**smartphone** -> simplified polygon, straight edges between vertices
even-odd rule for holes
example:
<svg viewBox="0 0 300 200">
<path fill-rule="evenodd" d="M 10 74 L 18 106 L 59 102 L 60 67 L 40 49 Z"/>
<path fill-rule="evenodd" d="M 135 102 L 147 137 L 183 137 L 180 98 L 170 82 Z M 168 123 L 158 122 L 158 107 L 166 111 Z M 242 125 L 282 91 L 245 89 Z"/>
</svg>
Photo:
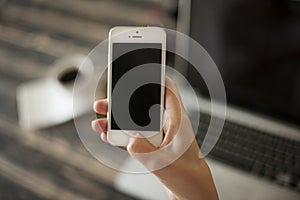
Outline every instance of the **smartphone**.
<svg viewBox="0 0 300 200">
<path fill-rule="evenodd" d="M 107 91 L 108 105 L 108 112 L 107 116 L 108 122 L 108 129 L 107 134 L 109 143 L 116 146 L 126 147 L 130 137 L 134 137 L 136 133 L 148 139 L 155 147 L 161 144 L 163 136 L 162 128 L 163 124 L 162 122 L 164 102 L 165 84 L 166 41 L 166 33 L 162 28 L 156 27 L 114 27 L 109 31 L 108 64 L 108 87 Z M 149 109 L 156 104 L 156 109 Z M 146 79 L 146 83 L 141 83 Z"/>
</svg>

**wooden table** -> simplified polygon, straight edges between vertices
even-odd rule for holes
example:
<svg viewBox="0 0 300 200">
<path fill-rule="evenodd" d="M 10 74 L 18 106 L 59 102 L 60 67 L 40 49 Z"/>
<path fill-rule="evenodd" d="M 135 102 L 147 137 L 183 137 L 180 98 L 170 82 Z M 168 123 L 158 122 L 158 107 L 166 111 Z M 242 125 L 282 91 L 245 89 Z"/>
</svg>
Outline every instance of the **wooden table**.
<svg viewBox="0 0 300 200">
<path fill-rule="evenodd" d="M 28 131 L 20 128 L 18 124 L 18 118 L 16 102 L 16 88 L 20 83 L 45 76 L 45 72 L 53 62 L 63 56 L 77 53 L 86 54 L 97 44 L 107 37 L 109 29 L 116 25 L 139 25 L 163 23 L 170 28 L 174 28 L 174 19 L 169 6 L 157 0 L 106 0 L 102 1 L 88 0 L 0 0 L 0 148 L 0 199 L 135 199 L 117 191 L 113 187 L 113 181 L 117 172 L 101 164 L 93 158 L 86 150 L 79 139 L 73 121 L 54 127 L 37 131 Z"/>
</svg>

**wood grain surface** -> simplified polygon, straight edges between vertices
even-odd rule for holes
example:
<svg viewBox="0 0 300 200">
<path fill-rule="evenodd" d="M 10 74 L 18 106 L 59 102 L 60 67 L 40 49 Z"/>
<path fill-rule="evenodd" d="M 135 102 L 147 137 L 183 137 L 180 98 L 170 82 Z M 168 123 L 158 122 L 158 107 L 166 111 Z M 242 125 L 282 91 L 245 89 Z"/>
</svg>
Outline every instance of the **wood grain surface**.
<svg viewBox="0 0 300 200">
<path fill-rule="evenodd" d="M 136 199 L 113 189 L 113 182 L 117 172 L 105 166 L 94 159 L 83 146 L 78 136 L 73 121 L 58 126 L 36 131 L 28 131 L 20 128 L 18 124 L 18 117 L 16 101 L 16 90 L 19 84 L 45 76 L 52 63 L 63 56 L 80 53 L 86 55 L 95 46 L 107 37 L 109 29 L 116 25 L 152 25 L 163 24 L 169 28 L 175 28 L 175 21 L 171 3 L 176 1 L 141 0 L 25 0 L 0 0 L 0 149 L 0 199 L 131 199 Z"/>
</svg>

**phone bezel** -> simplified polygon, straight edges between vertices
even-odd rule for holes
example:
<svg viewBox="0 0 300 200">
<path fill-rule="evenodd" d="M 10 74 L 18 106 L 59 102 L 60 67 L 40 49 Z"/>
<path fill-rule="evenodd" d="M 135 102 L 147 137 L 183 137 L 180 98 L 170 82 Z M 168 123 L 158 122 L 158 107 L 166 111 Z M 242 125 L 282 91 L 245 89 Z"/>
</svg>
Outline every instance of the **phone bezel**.
<svg viewBox="0 0 300 200">
<path fill-rule="evenodd" d="M 158 43 L 162 44 L 162 58 L 161 62 L 162 66 L 161 71 L 161 86 L 162 84 L 161 93 L 161 98 L 160 102 L 163 108 L 164 106 L 164 100 L 165 90 L 164 86 L 165 82 L 165 74 L 166 52 L 166 35 L 165 31 L 161 28 L 157 27 L 116 27 L 111 29 L 109 33 L 108 59 L 108 87 L 107 92 L 108 106 L 107 121 L 108 119 L 107 132 L 108 140 L 112 145 L 119 146 L 127 146 L 129 139 L 129 135 L 133 133 L 138 133 L 146 137 L 150 135 L 154 136 L 146 138 L 154 145 L 159 146 L 162 140 L 163 135 L 162 131 L 163 121 L 163 109 L 160 110 L 160 130 L 162 130 L 158 132 L 150 131 L 126 130 L 115 130 L 111 129 L 111 103 L 112 81 L 112 51 L 112 47 L 113 43 Z"/>
</svg>

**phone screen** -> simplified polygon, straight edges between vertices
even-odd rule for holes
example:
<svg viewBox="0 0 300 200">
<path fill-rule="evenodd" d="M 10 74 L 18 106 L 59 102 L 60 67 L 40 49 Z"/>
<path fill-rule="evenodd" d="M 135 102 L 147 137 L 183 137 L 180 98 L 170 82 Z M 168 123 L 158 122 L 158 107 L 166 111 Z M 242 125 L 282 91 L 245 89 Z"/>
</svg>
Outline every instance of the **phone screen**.
<svg viewBox="0 0 300 200">
<path fill-rule="evenodd" d="M 131 70 L 142 65 L 149 64 L 146 66 L 151 68 L 150 73 L 148 69 L 146 73 L 140 72 L 134 76 L 136 76 L 153 80 L 154 83 L 161 83 L 162 63 L 162 43 L 112 43 L 112 93 L 114 90 L 116 85 L 122 76 Z M 161 85 L 150 83 L 151 84 L 146 84 L 139 87 L 133 92 L 130 98 L 128 107 L 130 116 L 132 121 L 128 123 L 128 120 L 124 119 L 127 123 L 121 123 L 123 127 L 119 127 L 116 121 L 120 122 L 122 119 L 115 120 L 113 112 L 111 111 L 111 130 L 129 130 L 152 131 L 160 131 L 160 111 L 156 109 L 155 113 L 151 113 L 151 120 L 149 114 L 149 109 L 155 104 L 160 104 L 161 98 Z M 126 90 L 114 94 L 113 98 L 111 100 L 111 104 L 112 110 L 114 106 L 122 105 L 125 100 L 124 97 L 127 92 Z M 134 79 L 130 80 L 125 80 L 129 82 L 125 84 L 131 84 L 130 82 L 135 81 Z"/>
</svg>

